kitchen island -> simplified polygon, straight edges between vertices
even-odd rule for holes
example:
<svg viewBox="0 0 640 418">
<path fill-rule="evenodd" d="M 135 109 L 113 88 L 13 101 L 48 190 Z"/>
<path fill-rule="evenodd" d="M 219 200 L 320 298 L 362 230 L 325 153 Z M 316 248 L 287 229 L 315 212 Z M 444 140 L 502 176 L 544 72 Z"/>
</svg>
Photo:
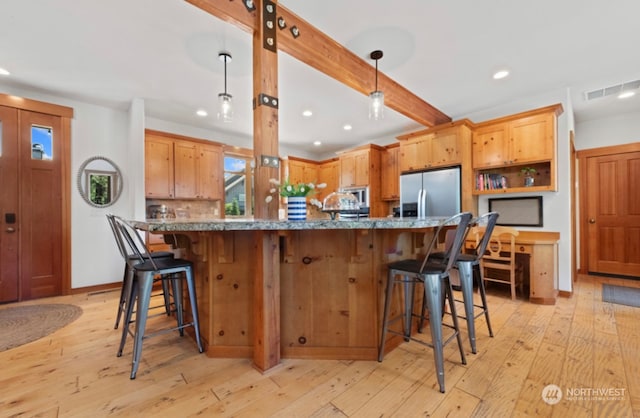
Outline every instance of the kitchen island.
<svg viewBox="0 0 640 418">
<path fill-rule="evenodd" d="M 131 222 L 136 228 L 165 235 L 165 241 L 177 244 L 195 264 L 201 332 L 205 341 L 207 355 L 214 357 L 252 357 L 256 367 L 263 372 L 278 365 L 281 357 L 306 358 L 376 360 L 387 262 L 418 256 L 425 251 L 433 230 L 444 218 L 438 217 L 424 219 L 374 218 L 344 221 L 336 220 L 285 221 L 269 220 L 152 220 Z M 401 342 L 399 337 L 390 337 L 387 347 L 392 348 Z M 399 299 L 392 309 L 399 312 Z"/>
</svg>

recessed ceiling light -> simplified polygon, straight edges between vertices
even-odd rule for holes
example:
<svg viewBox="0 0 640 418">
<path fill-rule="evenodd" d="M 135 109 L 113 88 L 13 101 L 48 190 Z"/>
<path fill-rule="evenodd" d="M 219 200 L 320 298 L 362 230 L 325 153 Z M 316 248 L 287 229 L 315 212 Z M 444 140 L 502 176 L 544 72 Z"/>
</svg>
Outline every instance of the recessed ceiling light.
<svg viewBox="0 0 640 418">
<path fill-rule="evenodd" d="M 345 124 L 343 127 L 344 130 L 347 131 L 352 130 L 352 126 L 349 124 Z"/>
<path fill-rule="evenodd" d="M 313 142 L 313 145 L 315 146 L 319 146 L 323 143 L 321 141 L 317 140 Z"/>
<path fill-rule="evenodd" d="M 0 68 L 0 75 L 2 75 L 6 76 L 10 75 L 10 72 L 7 70 L 3 68 Z"/>
<path fill-rule="evenodd" d="M 629 98 L 635 95 L 635 92 L 633 91 L 625 91 L 621 93 L 618 96 L 619 99 L 624 99 Z"/>
<path fill-rule="evenodd" d="M 304 110 L 302 113 L 304 117 L 309 117 L 313 115 L 313 112 L 310 110 Z"/>
<path fill-rule="evenodd" d="M 207 111 L 203 109 L 198 109 L 200 110 L 197 110 L 196 114 L 201 117 L 205 117 L 209 114 L 208 113 Z"/>
<path fill-rule="evenodd" d="M 496 80 L 502 79 L 508 76 L 509 75 L 509 71 L 507 70 L 500 70 L 495 73 L 494 72 L 493 78 Z"/>
</svg>

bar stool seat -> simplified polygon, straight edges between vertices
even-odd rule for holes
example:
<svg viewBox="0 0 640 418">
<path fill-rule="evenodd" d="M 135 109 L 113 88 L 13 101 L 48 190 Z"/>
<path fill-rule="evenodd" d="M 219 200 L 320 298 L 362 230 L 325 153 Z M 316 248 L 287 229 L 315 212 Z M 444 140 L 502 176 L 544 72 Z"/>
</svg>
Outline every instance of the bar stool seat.
<svg viewBox="0 0 640 418">
<path fill-rule="evenodd" d="M 193 264 L 189 260 L 172 258 L 164 258 L 156 259 L 150 256 L 148 251 L 140 252 L 133 236 L 139 237 L 132 227 L 120 218 L 115 217 L 115 222 L 119 232 L 134 254 L 139 257 L 139 263 L 130 263 L 129 266 L 126 293 L 130 295 L 130 302 L 126 305 L 125 322 L 126 327 L 123 327 L 121 341 L 117 355 L 121 356 L 126 343 L 127 335 L 131 334 L 134 340 L 132 365 L 130 378 L 135 379 L 138 370 L 142 352 L 143 340 L 152 336 L 178 329 L 180 336 L 184 335 L 184 328 L 191 326 L 194 327 L 196 343 L 200 354 L 204 351 L 200 335 L 196 291 L 193 273 Z M 152 288 L 156 276 L 170 283 L 173 291 L 177 326 L 152 333 L 145 333 Z M 191 322 L 185 324 L 184 317 L 182 286 L 182 280 L 186 281 L 191 309 Z M 129 325 L 135 324 L 133 332 Z M 132 318 L 135 306 L 135 319 Z"/>
<path fill-rule="evenodd" d="M 441 392 L 445 393 L 443 347 L 455 338 L 459 348 L 462 364 L 466 364 L 466 359 L 461 340 L 457 316 L 449 276 L 449 272 L 459 254 L 466 233 L 467 227 L 472 217 L 471 213 L 463 212 L 443 221 L 436 230 L 423 260 L 402 260 L 388 264 L 388 274 L 383 316 L 381 338 L 378 355 L 378 362 L 383 360 L 387 332 L 403 336 L 406 341 L 414 341 L 433 348 L 438 383 Z M 428 317 L 431 334 L 431 342 L 426 342 L 412 336 L 412 323 L 414 318 L 418 318 L 420 322 L 420 329 L 425 318 L 424 310 L 419 314 L 415 314 L 413 307 L 415 285 L 419 283 L 424 285 L 424 305 L 428 311 Z M 453 224 L 457 225 L 454 242 L 447 251 L 448 255 L 439 262 L 429 261 L 429 255 L 432 253 L 441 230 L 446 226 Z M 393 318 L 389 318 L 389 314 L 393 290 L 395 284 L 401 284 L 404 291 L 404 310 L 400 316 Z M 442 321 L 445 298 L 449 303 L 453 325 L 446 324 Z M 398 332 L 389 328 L 390 323 L 403 318 L 403 333 Z M 443 341 L 442 327 L 448 327 L 453 329 L 453 334 Z"/>
</svg>

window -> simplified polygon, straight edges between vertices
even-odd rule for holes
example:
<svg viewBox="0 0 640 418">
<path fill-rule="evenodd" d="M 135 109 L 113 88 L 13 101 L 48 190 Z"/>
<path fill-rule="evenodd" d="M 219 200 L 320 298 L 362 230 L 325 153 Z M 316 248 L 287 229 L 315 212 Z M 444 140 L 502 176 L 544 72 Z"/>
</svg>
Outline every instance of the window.
<svg viewBox="0 0 640 418">
<path fill-rule="evenodd" d="M 53 140 L 52 135 L 52 128 L 33 125 L 31 129 L 32 159 L 43 160 L 50 160 L 53 158 L 52 151 Z"/>
<path fill-rule="evenodd" d="M 253 214 L 253 171 L 251 165 L 252 157 L 225 155 L 224 160 L 225 209 L 225 216 L 251 217 Z"/>
</svg>

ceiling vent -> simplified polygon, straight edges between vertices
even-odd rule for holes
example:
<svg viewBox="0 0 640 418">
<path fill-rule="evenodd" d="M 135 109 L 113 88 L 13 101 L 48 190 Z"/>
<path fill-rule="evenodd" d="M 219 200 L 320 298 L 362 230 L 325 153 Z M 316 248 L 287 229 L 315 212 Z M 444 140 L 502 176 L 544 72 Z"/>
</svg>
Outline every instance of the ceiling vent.
<svg viewBox="0 0 640 418">
<path fill-rule="evenodd" d="M 636 80 L 608 87 L 585 92 L 585 99 L 588 101 L 612 95 L 617 95 L 624 91 L 635 90 L 640 89 L 640 80 Z"/>
</svg>

